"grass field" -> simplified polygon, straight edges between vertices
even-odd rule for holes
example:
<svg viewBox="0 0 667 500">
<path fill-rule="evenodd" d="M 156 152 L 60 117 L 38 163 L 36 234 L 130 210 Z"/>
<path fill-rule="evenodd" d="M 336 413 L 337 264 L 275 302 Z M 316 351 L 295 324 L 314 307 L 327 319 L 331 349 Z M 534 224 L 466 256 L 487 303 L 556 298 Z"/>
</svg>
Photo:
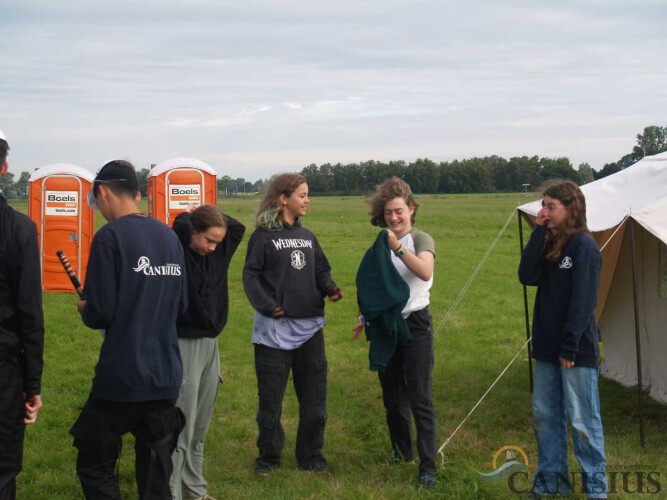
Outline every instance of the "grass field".
<svg viewBox="0 0 667 500">
<path fill-rule="evenodd" d="M 216 498 L 403 498 L 494 499 L 517 498 L 505 480 L 486 483 L 478 472 L 491 472 L 495 452 L 505 445 L 519 446 L 527 453 L 531 475 L 537 462 L 532 428 L 526 350 L 444 450 L 445 463 L 434 491 L 416 488 L 416 465 L 388 466 L 390 450 L 377 374 L 368 371 L 368 346 L 364 340 L 351 340 L 356 311 L 355 273 L 364 252 L 378 233 L 368 222 L 368 207 L 361 197 L 344 198 L 313 198 L 304 225 L 315 232 L 333 267 L 333 277 L 346 295 L 344 301 L 327 305 L 328 326 L 325 331 L 329 368 L 328 418 L 325 449 L 332 471 L 328 476 L 298 471 L 293 453 L 298 411 L 292 387 L 288 387 L 283 418 L 287 438 L 282 467 L 266 478 L 256 478 L 252 470 L 256 451 L 256 384 L 250 339 L 252 312 L 242 289 L 241 274 L 247 236 L 241 246 L 230 270 L 230 319 L 219 339 L 223 380 L 205 450 L 205 473 L 210 485 L 209 493 Z M 522 290 L 516 277 L 519 254 L 516 215 L 468 292 L 435 339 L 434 398 L 440 443 L 444 442 L 525 342 Z M 101 341 L 97 332 L 84 328 L 76 311 L 74 294 L 45 293 L 46 334 L 43 391 L 44 406 L 37 424 L 28 429 L 23 473 L 19 477 L 19 499 L 70 499 L 83 497 L 75 473 L 76 454 L 68 432 L 88 394 Z M 430 309 L 438 326 L 521 197 L 509 195 L 441 196 L 421 196 L 416 226 L 432 234 L 437 244 L 437 257 Z M 601 379 L 601 399 L 608 463 L 617 470 L 629 468 L 626 486 L 619 474 L 612 498 L 666 498 L 664 493 L 622 493 L 657 487 L 637 480 L 638 466 L 651 469 L 667 490 L 667 408 L 646 399 L 646 448 L 639 447 L 636 392 Z M 135 498 L 132 438 L 126 438 L 119 470 L 125 498 Z M 222 198 L 220 208 L 246 224 L 249 230 L 257 199 Z M 517 476 L 516 489 L 529 489 L 528 481 Z M 570 456 L 572 471 L 579 468 Z M 25 205 L 18 202 L 13 205 L 25 211 Z M 103 220 L 97 213 L 98 227 Z"/>
</svg>

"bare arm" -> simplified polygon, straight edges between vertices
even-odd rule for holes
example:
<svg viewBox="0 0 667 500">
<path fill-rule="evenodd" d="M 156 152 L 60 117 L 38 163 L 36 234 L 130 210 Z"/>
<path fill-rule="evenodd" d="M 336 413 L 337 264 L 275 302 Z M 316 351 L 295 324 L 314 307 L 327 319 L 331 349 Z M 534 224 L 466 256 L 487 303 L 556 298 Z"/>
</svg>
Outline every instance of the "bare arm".
<svg viewBox="0 0 667 500">
<path fill-rule="evenodd" d="M 424 281 L 428 281 L 433 275 L 435 256 L 429 251 L 423 251 L 415 254 L 406 249 L 405 253 L 400 257 L 402 261 L 411 272 Z M 395 235 L 392 231 L 388 231 L 389 243 L 390 248 L 395 252 L 402 246 Z"/>
</svg>

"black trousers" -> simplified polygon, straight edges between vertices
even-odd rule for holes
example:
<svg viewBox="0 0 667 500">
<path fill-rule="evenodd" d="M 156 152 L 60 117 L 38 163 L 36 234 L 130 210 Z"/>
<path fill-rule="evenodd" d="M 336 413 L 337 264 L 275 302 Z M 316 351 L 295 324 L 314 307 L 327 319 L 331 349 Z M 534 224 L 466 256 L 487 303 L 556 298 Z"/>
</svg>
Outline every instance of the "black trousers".
<svg viewBox="0 0 667 500">
<path fill-rule="evenodd" d="M 135 455 L 136 477 L 140 499 L 171 499 L 169 481 L 172 471 L 171 455 L 176 445 L 178 435 L 184 424 L 184 417 L 181 411 L 175 407 L 175 400 L 159 400 L 140 402 L 119 402 L 98 399 L 90 396 L 79 417 L 70 431 L 74 439 L 74 446 L 79 450 L 76 467 L 85 497 L 89 499 L 121 499 L 116 469 L 121 449 L 122 436 L 130 431 L 135 437 Z"/>
<path fill-rule="evenodd" d="M 259 435 L 257 441 L 259 453 L 256 463 L 272 466 L 279 464 L 284 441 L 284 431 L 280 421 L 282 412 L 282 404 L 289 375 L 291 368 L 295 390 L 299 404 L 299 422 L 296 443 L 296 457 L 300 467 L 307 469 L 319 461 L 325 461 L 322 452 L 326 419 L 327 362 L 325 352 L 323 332 L 321 330 L 300 347 L 294 350 L 287 351 L 255 344 L 255 365 L 258 383 L 259 405 L 257 420 Z"/>
<path fill-rule="evenodd" d="M 432 398 L 432 371 L 434 363 L 432 319 L 427 307 L 411 314 L 406 320 L 413 337 L 410 341 L 397 347 L 384 372 L 379 372 L 379 377 L 382 388 L 384 405 L 386 410 L 386 418 L 393 450 L 396 456 L 409 461 L 414 459 L 412 434 L 411 413 L 414 418 L 417 432 L 417 448 L 420 458 L 419 473 L 435 473 L 436 469 L 437 440 L 436 423 Z"/>
<path fill-rule="evenodd" d="M 16 496 L 16 477 L 21 470 L 23 454 L 23 443 L 25 431 L 25 425 L 23 421 L 25 414 L 25 398 L 23 397 L 22 374 L 18 358 L 0 352 L 0 379 L 2 383 L 2 390 L 0 390 L 0 500 L 13 500 Z"/>
</svg>

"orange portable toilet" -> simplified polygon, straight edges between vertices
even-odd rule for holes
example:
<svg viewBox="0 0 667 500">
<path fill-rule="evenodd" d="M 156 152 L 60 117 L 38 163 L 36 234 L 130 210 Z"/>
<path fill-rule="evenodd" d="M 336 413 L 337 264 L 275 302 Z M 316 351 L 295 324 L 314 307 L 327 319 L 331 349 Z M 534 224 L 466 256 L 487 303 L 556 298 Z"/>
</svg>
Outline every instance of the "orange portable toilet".
<svg viewBox="0 0 667 500">
<path fill-rule="evenodd" d="M 68 164 L 56 164 L 43 167 L 33 172 L 29 179 L 29 216 L 37 226 L 42 274 L 42 286 L 44 291 L 74 291 L 70 280 L 56 255 L 57 250 L 63 250 L 82 283 L 84 283 L 94 228 L 94 212 L 85 201 L 88 193 L 92 187 L 94 176 L 91 172 L 79 166 Z"/>
<path fill-rule="evenodd" d="M 147 197 L 148 215 L 162 221 L 171 226 L 176 216 L 192 205 L 198 206 L 204 204 L 217 205 L 217 196 L 216 173 L 211 166 L 197 159 L 185 158 L 175 158 L 161 162 L 151 169 L 147 177 Z"/>
</svg>

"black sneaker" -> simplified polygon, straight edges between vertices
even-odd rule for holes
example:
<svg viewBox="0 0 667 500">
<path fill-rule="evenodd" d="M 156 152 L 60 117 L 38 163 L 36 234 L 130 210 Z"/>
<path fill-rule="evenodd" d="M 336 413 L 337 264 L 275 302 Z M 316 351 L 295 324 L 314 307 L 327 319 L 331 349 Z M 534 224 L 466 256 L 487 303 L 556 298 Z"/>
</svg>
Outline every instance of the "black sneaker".
<svg viewBox="0 0 667 500">
<path fill-rule="evenodd" d="M 437 481 L 436 477 L 434 473 L 426 472 L 419 475 L 419 482 L 421 486 L 428 489 L 432 488 L 436 485 Z"/>
<path fill-rule="evenodd" d="M 310 464 L 302 468 L 305 470 L 320 473 L 328 473 L 329 471 L 328 465 L 325 459 L 321 458 L 315 460 Z"/>
<path fill-rule="evenodd" d="M 272 471 L 278 465 L 271 465 L 264 463 L 257 463 L 255 466 L 255 475 L 258 477 L 263 477 L 269 475 Z"/>
</svg>

